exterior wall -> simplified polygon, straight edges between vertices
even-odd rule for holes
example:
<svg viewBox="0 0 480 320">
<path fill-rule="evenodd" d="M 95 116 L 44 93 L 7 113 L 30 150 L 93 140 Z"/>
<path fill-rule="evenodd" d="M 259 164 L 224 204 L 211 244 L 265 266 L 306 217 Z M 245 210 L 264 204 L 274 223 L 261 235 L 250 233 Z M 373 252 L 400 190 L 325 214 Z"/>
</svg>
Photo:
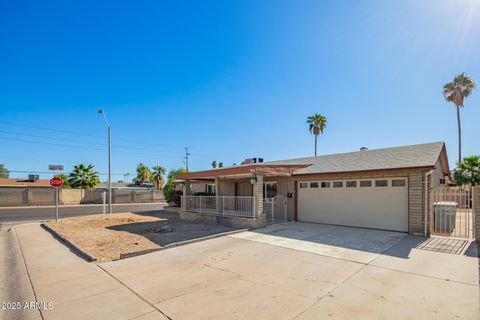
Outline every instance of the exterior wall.
<svg viewBox="0 0 480 320">
<path fill-rule="evenodd" d="M 263 211 L 263 182 L 264 184 L 263 176 L 257 175 L 257 180 L 253 186 L 254 206 L 256 218 L 258 224 L 263 226 L 266 225 L 266 216 L 264 212 Z"/>
<path fill-rule="evenodd" d="M 435 166 L 435 168 L 431 176 L 431 184 L 432 188 L 434 188 L 440 185 L 440 179 L 443 179 L 444 177 L 443 171 L 441 165 L 440 160 L 438 160 Z"/>
<path fill-rule="evenodd" d="M 179 216 L 180 219 L 188 221 L 195 221 L 204 223 L 215 224 L 219 224 L 233 227 L 238 228 L 256 228 L 266 226 L 261 220 L 257 219 L 227 216 L 219 216 L 200 213 L 188 212 L 184 211 L 180 211 Z"/>
<path fill-rule="evenodd" d="M 55 205 L 55 193 L 53 188 L 0 188 L 0 207 L 30 206 Z M 95 189 L 91 190 L 77 189 L 59 189 L 59 203 L 63 205 L 70 205 L 91 203 L 102 204 L 102 193 L 106 189 Z M 164 200 L 163 191 L 155 190 L 134 190 L 112 189 L 112 203 L 122 203 L 147 202 L 160 201 Z"/>
<path fill-rule="evenodd" d="M 474 234 L 475 240 L 480 243 L 480 186 L 477 186 L 473 188 L 473 210 L 474 228 L 473 232 Z"/>
<path fill-rule="evenodd" d="M 424 218 L 425 208 L 428 216 L 430 213 L 430 206 L 425 205 L 429 200 L 425 198 L 425 185 L 426 181 L 425 176 L 428 171 L 427 169 L 419 170 L 412 169 L 410 170 L 390 170 L 371 172 L 343 173 L 333 174 L 322 174 L 291 176 L 265 177 L 257 176 L 257 182 L 253 187 L 253 195 L 257 199 L 256 205 L 257 221 L 256 226 L 264 225 L 265 216 L 263 213 L 263 182 L 269 182 L 273 181 L 277 182 L 277 194 L 282 195 L 287 198 L 287 202 L 288 212 L 287 216 L 289 220 L 294 220 L 295 216 L 295 199 L 297 199 L 295 184 L 301 181 L 317 181 L 321 180 L 325 181 L 355 179 L 375 179 L 400 177 L 407 178 L 408 184 L 408 232 L 412 234 L 424 235 Z M 248 190 L 252 188 L 249 179 L 217 179 L 218 191 L 219 196 L 235 196 L 235 182 L 237 182 L 237 196 L 243 195 L 240 190 Z M 434 177 L 432 180 L 429 179 L 427 187 L 427 196 L 429 196 Z M 441 167 L 440 172 L 436 170 L 435 178 L 437 178 L 438 184 L 441 174 Z M 288 193 L 292 193 L 292 198 L 288 198 Z"/>
<path fill-rule="evenodd" d="M 294 187 L 294 181 L 309 181 L 322 180 L 327 181 L 331 180 L 362 179 L 370 179 L 398 177 L 403 177 L 408 178 L 408 223 L 409 233 L 414 234 L 419 234 L 423 235 L 424 231 L 424 225 L 423 221 L 425 208 L 425 175 L 429 170 L 384 170 L 386 171 L 349 173 L 327 174 L 321 174 L 287 177 L 287 191 Z M 297 198 L 296 190 L 294 190 L 294 197 Z"/>
<path fill-rule="evenodd" d="M 234 180 L 230 180 L 220 179 L 219 182 L 218 196 L 234 196 L 235 188 L 235 182 Z"/>
</svg>

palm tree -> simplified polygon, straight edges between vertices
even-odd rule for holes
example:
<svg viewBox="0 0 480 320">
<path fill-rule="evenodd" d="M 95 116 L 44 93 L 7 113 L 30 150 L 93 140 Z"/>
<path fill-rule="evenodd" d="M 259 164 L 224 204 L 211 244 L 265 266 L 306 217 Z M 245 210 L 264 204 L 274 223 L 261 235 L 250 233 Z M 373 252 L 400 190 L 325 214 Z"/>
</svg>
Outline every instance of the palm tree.
<svg viewBox="0 0 480 320">
<path fill-rule="evenodd" d="M 147 182 L 149 182 L 151 179 L 152 173 L 149 168 L 142 163 L 139 163 L 137 166 L 136 172 L 137 172 L 136 180 L 141 184 Z"/>
<path fill-rule="evenodd" d="M 308 117 L 306 122 L 309 126 L 309 130 L 315 137 L 315 156 L 317 156 L 317 139 L 319 134 L 323 134 L 324 130 L 326 127 L 327 122 L 327 118 L 324 116 L 316 113 L 313 115 Z"/>
<path fill-rule="evenodd" d="M 164 182 L 163 174 L 164 176 L 166 173 L 166 169 L 163 167 L 159 165 L 155 166 L 151 169 L 153 170 L 152 177 L 155 181 L 156 182 L 157 190 L 161 190 L 160 186 L 163 186 Z"/>
<path fill-rule="evenodd" d="M 100 180 L 98 176 L 98 172 L 93 170 L 94 166 L 90 164 L 91 165 L 85 166 L 84 164 L 80 164 L 73 167 L 73 171 L 70 173 L 69 177 L 68 182 L 72 188 L 93 189 L 99 184 L 100 184 Z"/>
<path fill-rule="evenodd" d="M 457 110 L 458 136 L 458 142 L 459 146 L 458 151 L 458 162 L 461 163 L 461 131 L 460 110 L 464 105 L 464 99 L 470 95 L 475 87 L 475 83 L 469 76 L 464 73 L 460 73 L 462 74 L 456 76 L 453 81 L 444 85 L 443 89 L 443 93 L 444 97 L 447 102 L 452 102 L 456 106 Z"/>
<path fill-rule="evenodd" d="M 62 189 L 69 188 L 70 188 L 70 184 L 68 178 L 68 176 L 67 175 L 62 173 L 63 174 L 57 174 L 56 177 L 57 177 L 61 179 L 62 179 L 63 183 L 62 187 L 61 187 Z"/>
<path fill-rule="evenodd" d="M 465 185 L 473 187 L 480 184 L 480 156 L 476 155 L 472 155 L 464 158 L 462 162 L 457 163 L 457 168 L 452 171 L 452 174 L 454 179 L 458 185 Z"/>
</svg>

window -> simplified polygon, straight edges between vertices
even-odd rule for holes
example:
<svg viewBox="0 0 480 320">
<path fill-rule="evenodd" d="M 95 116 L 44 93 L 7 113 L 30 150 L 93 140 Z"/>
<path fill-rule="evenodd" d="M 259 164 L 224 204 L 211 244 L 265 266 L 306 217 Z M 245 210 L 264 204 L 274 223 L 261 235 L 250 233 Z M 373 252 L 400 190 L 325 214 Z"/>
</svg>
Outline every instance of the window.
<svg viewBox="0 0 480 320">
<path fill-rule="evenodd" d="M 212 195 L 215 195 L 215 185 L 213 184 L 206 184 L 205 187 L 205 192 Z"/>
<path fill-rule="evenodd" d="M 442 178 L 438 179 L 440 180 L 439 183 L 441 185 L 445 185 L 446 183 L 446 179 Z"/>
<path fill-rule="evenodd" d="M 360 187 L 370 187 L 372 186 L 372 182 L 369 180 L 367 181 L 360 181 Z"/>
<path fill-rule="evenodd" d="M 346 183 L 346 187 L 348 188 L 357 187 L 357 181 L 347 181 Z"/>
<path fill-rule="evenodd" d="M 304 182 L 303 182 L 299 184 L 299 187 L 302 188 L 308 188 L 308 183 Z"/>
<path fill-rule="evenodd" d="M 333 184 L 333 188 L 343 188 L 343 181 L 334 181 Z"/>
<path fill-rule="evenodd" d="M 264 184 L 264 188 L 263 197 L 266 198 L 274 198 L 277 194 L 277 183 L 275 182 L 267 182 L 265 183 Z"/>
<path fill-rule="evenodd" d="M 388 180 L 375 180 L 375 187 L 388 187 Z"/>
<path fill-rule="evenodd" d="M 403 179 L 395 179 L 393 180 L 392 181 L 392 187 L 405 187 L 406 185 L 406 181 Z"/>
<path fill-rule="evenodd" d="M 330 182 L 321 182 L 321 188 L 330 188 L 331 184 Z"/>
<path fill-rule="evenodd" d="M 319 187 L 319 183 L 317 182 L 311 182 L 310 184 L 310 188 L 318 188 Z"/>
</svg>

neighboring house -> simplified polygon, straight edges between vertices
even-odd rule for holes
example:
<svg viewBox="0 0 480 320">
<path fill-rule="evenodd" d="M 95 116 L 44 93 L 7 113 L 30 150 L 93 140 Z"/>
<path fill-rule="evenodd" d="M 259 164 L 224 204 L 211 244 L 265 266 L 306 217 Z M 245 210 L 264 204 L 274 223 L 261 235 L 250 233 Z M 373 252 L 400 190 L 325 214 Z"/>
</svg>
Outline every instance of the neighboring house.
<svg viewBox="0 0 480 320">
<path fill-rule="evenodd" d="M 0 178 L 0 188 L 13 188 L 17 187 L 22 188 L 51 188 L 50 184 L 48 179 L 36 179 L 14 178 Z"/>
<path fill-rule="evenodd" d="M 179 174 L 178 178 L 184 180 L 184 194 L 191 195 L 193 187 L 199 180 L 203 186 L 208 183 L 215 184 L 217 200 L 214 210 L 221 211 L 221 197 L 252 198 L 254 216 L 260 218 L 268 205 L 265 201 L 279 196 L 287 199 L 289 220 L 371 228 L 423 234 L 425 229 L 423 221 L 429 209 L 427 198 L 429 188 L 448 182 L 450 173 L 445 146 L 443 142 L 371 150 L 363 150 L 355 152 L 233 166 L 203 171 Z"/>
</svg>

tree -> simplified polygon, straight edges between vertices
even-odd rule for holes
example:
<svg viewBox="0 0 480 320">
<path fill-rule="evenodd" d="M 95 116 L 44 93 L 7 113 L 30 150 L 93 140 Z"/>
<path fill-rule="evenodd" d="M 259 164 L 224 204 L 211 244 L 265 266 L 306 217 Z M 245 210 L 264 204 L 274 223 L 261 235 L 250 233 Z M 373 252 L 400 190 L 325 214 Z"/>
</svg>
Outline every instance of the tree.
<svg viewBox="0 0 480 320">
<path fill-rule="evenodd" d="M 69 176 L 68 181 L 72 188 L 93 189 L 99 184 L 100 184 L 100 180 L 97 172 L 93 170 L 94 166 L 90 164 L 91 165 L 85 166 L 84 164 L 80 164 L 74 166 L 72 171 Z"/>
<path fill-rule="evenodd" d="M 317 156 L 317 139 L 319 134 L 323 134 L 325 127 L 326 129 L 327 120 L 325 116 L 316 113 L 313 115 L 308 117 L 306 121 L 309 126 L 309 130 L 315 137 L 315 156 Z"/>
<path fill-rule="evenodd" d="M 155 181 L 156 182 L 157 190 L 160 190 L 164 183 L 164 180 L 163 175 L 166 174 L 166 169 L 163 167 L 159 165 L 152 167 L 153 170 L 152 177 Z"/>
<path fill-rule="evenodd" d="M 142 184 L 146 182 L 150 182 L 151 181 L 152 173 L 149 168 L 142 163 L 139 163 L 137 166 L 136 173 L 137 171 L 136 180 L 141 184 Z"/>
<path fill-rule="evenodd" d="M 472 155 L 464 158 L 462 162 L 457 163 L 457 168 L 452 171 L 452 174 L 454 179 L 458 185 L 462 185 L 473 186 L 480 185 L 480 156 Z"/>
<path fill-rule="evenodd" d="M 224 162 L 219 162 L 218 165 L 219 168 L 222 168 L 224 166 L 223 163 Z"/>
<path fill-rule="evenodd" d="M 61 178 L 63 182 L 62 189 L 70 188 L 70 184 L 68 178 L 68 176 L 67 175 L 62 173 L 63 174 L 57 174 L 56 177 Z"/>
<path fill-rule="evenodd" d="M 444 85 L 443 90 L 443 94 L 446 101 L 452 103 L 456 106 L 457 112 L 458 138 L 458 162 L 461 163 L 461 129 L 460 112 L 460 108 L 463 108 L 465 98 L 471 95 L 472 92 L 475 87 L 475 83 L 469 76 L 464 73 L 460 73 L 462 74 L 456 76 L 453 81 Z"/>
<path fill-rule="evenodd" d="M 0 178 L 9 178 L 9 170 L 7 170 L 7 168 L 3 165 L 5 164 L 0 164 Z"/>
<path fill-rule="evenodd" d="M 211 164 L 212 168 L 216 168 L 217 167 L 217 163 L 216 160 L 213 160 Z"/>
<path fill-rule="evenodd" d="M 170 170 L 167 176 L 167 182 L 164 187 L 163 191 L 165 198 L 168 203 L 173 203 L 177 206 L 180 206 L 180 195 L 183 193 L 179 192 L 177 193 L 175 189 L 175 184 L 173 183 L 176 179 L 177 174 L 182 173 L 187 173 L 187 170 L 184 168 L 180 168 L 178 169 L 174 169 Z"/>
<path fill-rule="evenodd" d="M 188 171 L 184 168 L 180 168 L 176 169 L 171 169 L 168 174 L 167 177 L 167 183 L 175 181 L 176 179 L 177 174 L 182 173 L 187 173 Z"/>
</svg>

